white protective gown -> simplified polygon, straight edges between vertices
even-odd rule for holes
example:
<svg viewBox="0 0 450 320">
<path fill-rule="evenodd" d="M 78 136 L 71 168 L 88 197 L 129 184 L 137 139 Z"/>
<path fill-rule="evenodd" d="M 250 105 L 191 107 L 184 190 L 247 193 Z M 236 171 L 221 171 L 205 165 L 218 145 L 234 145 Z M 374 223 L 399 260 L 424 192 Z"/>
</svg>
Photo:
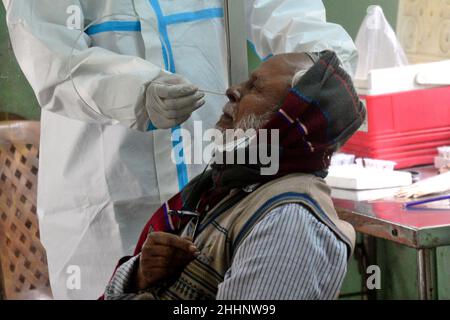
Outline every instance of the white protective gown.
<svg viewBox="0 0 450 320">
<path fill-rule="evenodd" d="M 171 149 L 182 141 L 186 163 L 193 151 L 188 142 L 172 136 L 172 130 L 144 130 L 148 125 L 148 117 L 144 108 L 144 94 L 147 85 L 165 69 L 182 75 L 201 88 L 224 92 L 227 87 L 227 62 L 222 0 L 3 0 L 7 13 L 7 22 L 15 54 L 42 107 L 38 205 L 42 241 L 47 251 L 50 276 L 54 297 L 60 299 L 94 299 L 101 295 L 118 259 L 131 253 L 142 227 L 152 212 L 200 172 L 203 166 L 175 165 L 171 160 Z M 341 26 L 326 23 L 325 8 L 320 0 L 247 0 L 248 40 L 262 58 L 279 53 L 334 49 L 348 68 L 353 68 L 356 61 L 355 46 Z M 205 129 L 213 127 L 218 119 L 225 101 L 224 97 L 208 95 L 206 105 L 195 113 L 182 127 L 192 131 L 194 120 L 201 120 Z M 91 27 L 79 38 L 80 31 L 66 27 L 74 6 L 80 7 L 82 24 L 86 26 L 102 17 L 109 16 Z M 78 96 L 68 75 L 69 64 L 73 70 L 73 78 Z M 78 38 L 73 56 L 70 60 L 74 41 Z"/>
</svg>

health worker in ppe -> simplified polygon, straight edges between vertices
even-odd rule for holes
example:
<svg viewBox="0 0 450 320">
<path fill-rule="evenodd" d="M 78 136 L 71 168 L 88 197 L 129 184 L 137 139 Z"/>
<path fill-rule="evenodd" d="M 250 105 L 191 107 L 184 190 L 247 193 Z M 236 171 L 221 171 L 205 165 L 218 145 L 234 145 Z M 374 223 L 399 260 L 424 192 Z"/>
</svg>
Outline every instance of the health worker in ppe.
<svg viewBox="0 0 450 320">
<path fill-rule="evenodd" d="M 204 129 L 212 128 L 219 117 L 226 98 L 222 96 L 204 95 L 198 87 L 224 93 L 228 86 L 227 42 L 224 19 L 224 2 L 220 0 L 57 0 L 2 0 L 7 12 L 7 22 L 15 54 L 42 107 L 38 205 L 41 239 L 47 252 L 52 292 L 56 299 L 95 299 L 102 293 L 119 258 L 130 253 L 141 228 L 152 212 L 186 185 L 190 178 L 199 174 L 206 164 L 190 165 L 188 160 L 193 151 L 194 141 L 183 138 L 178 127 L 194 132 L 194 121 L 200 121 Z M 320 0 L 245 0 L 248 42 L 262 59 L 284 52 L 318 52 L 328 49 L 335 50 L 349 71 L 353 72 L 356 61 L 356 51 L 351 39 L 342 27 L 326 22 L 325 8 Z M 172 159 L 172 149 L 183 150 L 177 153 L 179 162 Z"/>
</svg>

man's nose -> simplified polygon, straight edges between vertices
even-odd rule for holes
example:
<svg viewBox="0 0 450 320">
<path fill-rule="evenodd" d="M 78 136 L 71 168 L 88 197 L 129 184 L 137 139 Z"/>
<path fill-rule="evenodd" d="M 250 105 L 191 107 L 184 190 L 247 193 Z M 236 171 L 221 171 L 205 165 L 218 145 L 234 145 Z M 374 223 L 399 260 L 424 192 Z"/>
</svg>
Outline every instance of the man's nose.
<svg viewBox="0 0 450 320">
<path fill-rule="evenodd" d="M 235 103 L 240 102 L 242 95 L 242 93 L 239 87 L 235 86 L 231 87 L 226 91 L 226 94 L 230 102 Z"/>
</svg>

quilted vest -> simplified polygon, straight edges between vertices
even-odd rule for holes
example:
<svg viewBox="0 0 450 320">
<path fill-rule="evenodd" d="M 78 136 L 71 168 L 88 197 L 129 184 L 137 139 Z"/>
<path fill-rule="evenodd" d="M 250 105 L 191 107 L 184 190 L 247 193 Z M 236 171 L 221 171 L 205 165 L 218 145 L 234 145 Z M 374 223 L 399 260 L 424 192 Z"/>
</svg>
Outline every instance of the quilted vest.
<svg viewBox="0 0 450 320">
<path fill-rule="evenodd" d="M 254 191 L 235 190 L 207 213 L 198 226 L 194 242 L 201 253 L 199 257 L 188 265 L 177 280 L 168 285 L 156 288 L 150 292 L 139 296 L 140 299 L 211 300 L 215 299 L 218 290 L 218 286 L 224 279 L 225 274 L 231 266 L 235 252 L 257 223 L 263 219 L 273 209 L 284 204 L 297 203 L 309 209 L 315 217 L 330 228 L 348 247 L 348 253 L 349 259 L 353 251 L 355 240 L 355 231 L 351 225 L 339 219 L 330 196 L 330 190 L 323 179 L 313 175 L 303 174 L 292 174 L 282 178 L 272 181 L 261 186 Z"/>
</svg>

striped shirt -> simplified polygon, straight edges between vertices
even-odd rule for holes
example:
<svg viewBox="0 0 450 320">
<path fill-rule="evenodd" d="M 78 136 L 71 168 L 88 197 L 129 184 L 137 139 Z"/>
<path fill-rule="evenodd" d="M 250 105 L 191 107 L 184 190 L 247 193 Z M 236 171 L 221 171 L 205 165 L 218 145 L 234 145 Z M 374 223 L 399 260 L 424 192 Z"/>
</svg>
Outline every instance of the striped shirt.
<svg viewBox="0 0 450 320">
<path fill-rule="evenodd" d="M 318 220 L 309 210 L 298 204 L 288 204 L 274 209 L 262 220 L 257 224 L 238 248 L 231 265 L 218 289 L 217 300 L 329 300 L 337 298 L 341 286 L 346 273 L 348 252 L 346 245 L 325 225 Z M 106 289 L 105 296 L 106 300 L 131 299 L 136 297 L 135 293 L 127 292 L 133 271 L 138 265 L 138 256 L 128 261 L 119 268 Z"/>
</svg>

